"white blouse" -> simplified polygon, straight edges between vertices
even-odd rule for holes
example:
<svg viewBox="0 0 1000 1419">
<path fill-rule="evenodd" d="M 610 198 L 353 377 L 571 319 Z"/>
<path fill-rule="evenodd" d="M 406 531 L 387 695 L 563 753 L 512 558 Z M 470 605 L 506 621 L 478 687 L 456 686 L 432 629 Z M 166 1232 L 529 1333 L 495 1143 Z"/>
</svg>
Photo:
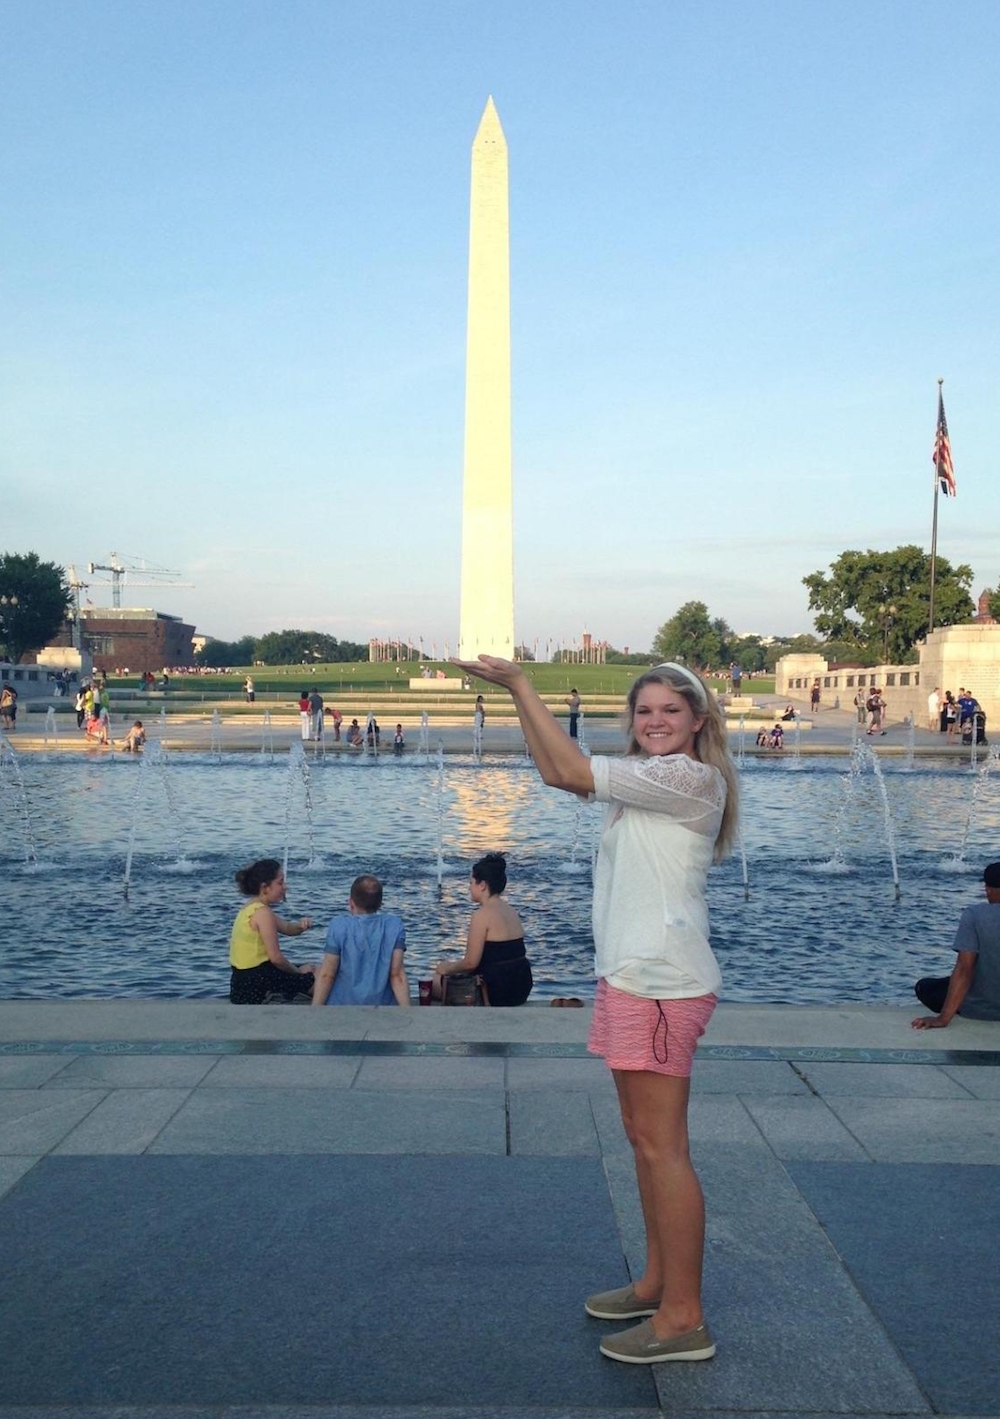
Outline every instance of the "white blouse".
<svg viewBox="0 0 1000 1419">
<path fill-rule="evenodd" d="M 720 991 L 721 975 L 710 945 L 705 885 L 726 801 L 726 783 L 718 769 L 682 755 L 643 757 L 592 757 L 596 801 L 608 804 L 595 874 L 593 914 L 596 975 L 623 991 L 648 998 L 688 998 Z"/>
</svg>

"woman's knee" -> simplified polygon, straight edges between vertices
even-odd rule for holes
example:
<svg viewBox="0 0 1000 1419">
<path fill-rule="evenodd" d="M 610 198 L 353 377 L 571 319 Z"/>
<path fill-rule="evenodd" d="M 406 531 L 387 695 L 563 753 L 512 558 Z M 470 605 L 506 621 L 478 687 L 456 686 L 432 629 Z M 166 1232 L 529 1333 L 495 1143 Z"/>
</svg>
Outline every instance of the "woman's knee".
<svg viewBox="0 0 1000 1419">
<path fill-rule="evenodd" d="M 630 1141 L 637 1156 L 652 1166 L 690 1165 L 690 1157 L 687 1130 L 666 1130 L 652 1122 L 648 1124 L 641 1120 L 634 1124 L 634 1134 Z"/>
<path fill-rule="evenodd" d="M 637 1137 L 635 1129 L 634 1120 L 631 1112 L 623 1103 L 621 1106 L 621 1115 L 624 1131 L 629 1144 L 635 1149 L 637 1145 Z"/>
<path fill-rule="evenodd" d="M 676 1163 L 689 1161 L 689 1144 L 686 1107 L 665 1108 L 663 1098 L 651 1100 L 629 1100 L 629 1120 L 626 1130 L 630 1142 L 638 1155 L 652 1163 Z"/>
</svg>

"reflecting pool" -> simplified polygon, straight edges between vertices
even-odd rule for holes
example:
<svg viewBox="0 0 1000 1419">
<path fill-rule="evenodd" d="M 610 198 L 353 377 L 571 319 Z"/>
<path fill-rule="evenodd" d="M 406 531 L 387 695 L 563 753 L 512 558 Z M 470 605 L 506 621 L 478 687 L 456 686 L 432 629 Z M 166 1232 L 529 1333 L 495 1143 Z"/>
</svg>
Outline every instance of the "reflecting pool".
<svg viewBox="0 0 1000 1419">
<path fill-rule="evenodd" d="M 412 758 L 291 764 L 288 757 L 172 754 L 163 763 L 37 754 L 18 757 L 28 817 L 9 763 L 0 782 L 0 890 L 5 928 L 0 953 L 0 997 L 9 998 L 104 996 L 219 997 L 228 991 L 227 933 L 240 901 L 232 880 L 235 869 L 258 856 L 288 857 L 288 914 L 314 916 L 318 928 L 288 945 L 292 960 L 317 958 L 330 914 L 344 908 L 353 876 L 371 870 L 386 882 L 385 905 L 406 920 L 411 983 L 449 946 L 462 945 L 470 911 L 467 883 L 470 862 L 490 848 L 509 854 L 509 899 L 524 918 L 539 997 L 592 994 L 589 914 L 591 862 L 601 810 L 544 787 L 530 764 L 514 758 L 482 762 Z M 749 897 L 745 895 L 739 853 L 711 873 L 709 894 L 713 939 L 729 1000 L 766 1002 L 907 1001 L 917 975 L 950 970 L 950 943 L 960 908 L 982 894 L 978 876 L 985 861 L 1000 857 L 1000 771 L 882 765 L 894 832 L 901 895 L 896 900 L 880 791 L 873 773 L 849 774 L 847 758 L 748 763 L 742 777 Z M 129 856 L 129 893 L 122 891 Z"/>
</svg>

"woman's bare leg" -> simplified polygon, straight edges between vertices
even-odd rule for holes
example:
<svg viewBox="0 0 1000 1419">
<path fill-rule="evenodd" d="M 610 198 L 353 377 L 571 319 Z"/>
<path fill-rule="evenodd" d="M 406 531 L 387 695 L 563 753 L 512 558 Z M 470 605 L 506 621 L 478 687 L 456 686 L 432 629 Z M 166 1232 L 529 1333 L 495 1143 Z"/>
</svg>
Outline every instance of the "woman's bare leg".
<svg viewBox="0 0 1000 1419">
<path fill-rule="evenodd" d="M 689 1155 L 687 1119 L 689 1079 L 643 1071 L 615 1071 L 615 1077 L 627 1133 L 635 1153 L 637 1177 L 647 1231 L 647 1268 L 636 1287 L 641 1297 L 661 1302 L 651 1324 L 661 1340 L 693 1328 L 703 1321 L 701 1294 L 705 1220 L 703 1195 Z"/>
<path fill-rule="evenodd" d="M 628 1139 L 633 1148 L 637 1179 L 646 1235 L 646 1259 L 643 1274 L 633 1284 L 639 1298 L 652 1303 L 660 1300 L 663 1284 L 657 1214 L 655 1206 L 655 1194 L 647 1163 L 637 1150 L 632 1123 L 628 1081 L 634 1072 L 615 1070 L 613 1075 L 617 1090 L 624 1128 Z"/>
</svg>

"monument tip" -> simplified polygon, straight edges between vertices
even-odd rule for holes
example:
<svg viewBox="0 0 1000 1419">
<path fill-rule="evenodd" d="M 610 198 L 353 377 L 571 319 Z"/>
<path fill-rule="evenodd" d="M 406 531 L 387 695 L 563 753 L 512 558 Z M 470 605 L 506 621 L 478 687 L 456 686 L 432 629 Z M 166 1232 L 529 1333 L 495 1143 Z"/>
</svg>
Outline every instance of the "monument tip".
<svg viewBox="0 0 1000 1419">
<path fill-rule="evenodd" d="M 486 138 L 496 141 L 505 141 L 503 130 L 492 95 L 489 95 L 481 117 L 476 136 L 477 139 Z"/>
</svg>

